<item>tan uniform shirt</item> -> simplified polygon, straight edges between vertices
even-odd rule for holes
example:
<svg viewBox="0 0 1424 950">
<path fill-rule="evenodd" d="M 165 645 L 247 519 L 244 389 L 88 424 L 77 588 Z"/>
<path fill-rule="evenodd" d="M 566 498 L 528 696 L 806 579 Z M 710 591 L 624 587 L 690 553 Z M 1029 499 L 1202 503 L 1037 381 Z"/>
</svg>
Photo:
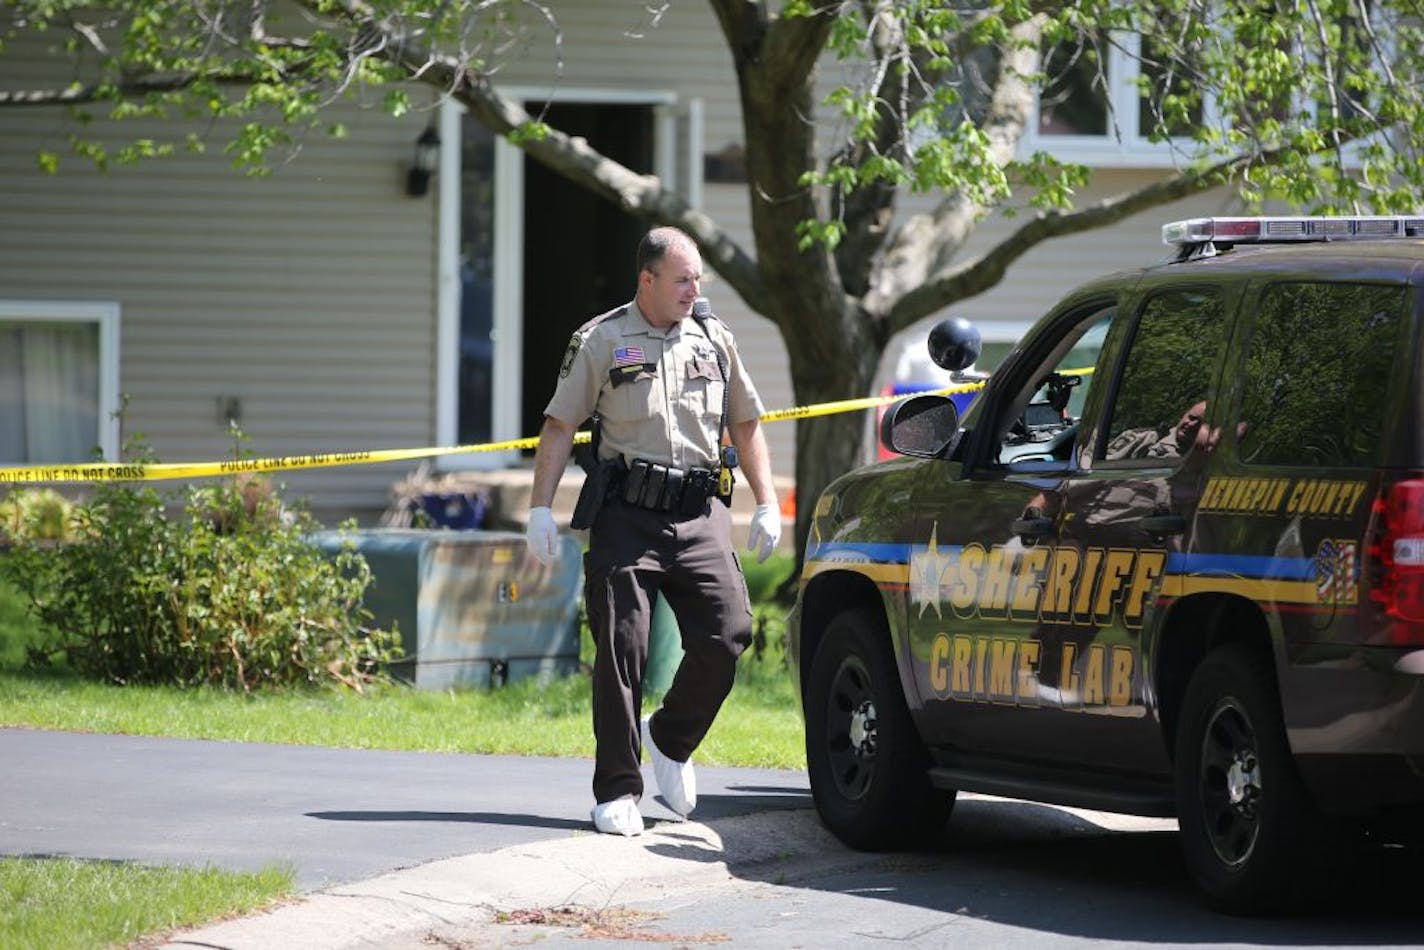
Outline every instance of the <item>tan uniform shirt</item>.
<svg viewBox="0 0 1424 950">
<path fill-rule="evenodd" d="M 596 410 L 602 419 L 601 459 L 623 454 L 625 462 L 640 458 L 680 468 L 717 466 L 724 386 L 729 386 L 727 425 L 755 419 L 764 412 L 762 403 L 739 358 L 731 331 L 713 316 L 704 326 L 691 316 L 664 330 L 650 326 L 635 303 L 631 303 L 592 320 L 573 333 L 560 370 L 560 379 L 544 414 L 577 426 Z M 723 381 L 716 350 L 722 352 L 730 380 Z"/>
</svg>

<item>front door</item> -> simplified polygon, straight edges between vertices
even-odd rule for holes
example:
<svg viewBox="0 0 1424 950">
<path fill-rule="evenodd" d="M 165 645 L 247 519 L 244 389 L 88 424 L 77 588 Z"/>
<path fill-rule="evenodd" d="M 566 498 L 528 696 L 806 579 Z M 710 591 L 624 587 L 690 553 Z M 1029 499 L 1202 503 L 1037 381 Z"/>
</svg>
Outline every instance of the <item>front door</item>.
<svg viewBox="0 0 1424 950">
<path fill-rule="evenodd" d="M 543 411 L 553 393 L 560 363 L 571 333 L 590 318 L 632 299 L 636 286 L 636 246 L 647 225 L 601 197 L 527 158 L 524 173 L 524 304 L 521 429 L 524 435 L 538 434 L 543 422 Z M 559 103 L 550 105 L 544 121 L 570 135 L 584 137 L 594 149 L 637 172 L 652 173 L 654 165 L 654 108 L 648 105 Z"/>
</svg>

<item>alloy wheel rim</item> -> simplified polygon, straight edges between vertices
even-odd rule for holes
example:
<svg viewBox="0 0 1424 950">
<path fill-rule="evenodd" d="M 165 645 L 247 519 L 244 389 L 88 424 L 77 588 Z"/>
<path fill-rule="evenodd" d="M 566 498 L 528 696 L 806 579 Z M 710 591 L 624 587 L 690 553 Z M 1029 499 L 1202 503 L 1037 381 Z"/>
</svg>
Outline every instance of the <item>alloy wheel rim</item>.
<svg viewBox="0 0 1424 950">
<path fill-rule="evenodd" d="M 841 663 L 832 679 L 825 710 L 826 736 L 829 765 L 838 792 L 847 800 L 857 800 L 865 795 L 873 780 L 878 734 L 878 721 L 869 673 L 858 657 L 848 657 Z"/>
<path fill-rule="evenodd" d="M 1244 709 L 1231 697 L 1222 700 L 1212 712 L 1203 735 L 1199 782 L 1202 815 L 1207 835 L 1218 858 L 1227 866 L 1238 867 L 1250 858 L 1260 831 L 1260 812 L 1263 788 L 1255 731 Z"/>
</svg>

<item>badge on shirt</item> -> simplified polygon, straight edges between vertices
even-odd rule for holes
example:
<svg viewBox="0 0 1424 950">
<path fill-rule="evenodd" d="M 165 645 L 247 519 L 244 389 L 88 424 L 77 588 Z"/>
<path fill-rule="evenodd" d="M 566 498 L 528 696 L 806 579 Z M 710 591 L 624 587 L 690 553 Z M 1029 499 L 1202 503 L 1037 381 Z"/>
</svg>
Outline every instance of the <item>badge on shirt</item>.
<svg viewBox="0 0 1424 950">
<path fill-rule="evenodd" d="M 687 365 L 687 379 L 704 379 L 714 382 L 722 381 L 722 377 L 719 366 L 714 360 L 704 359 L 693 359 Z"/>
<path fill-rule="evenodd" d="M 579 333 L 575 332 L 571 337 L 566 349 L 561 365 L 559 374 L 561 378 L 567 377 L 571 371 L 574 362 L 581 347 L 582 339 Z"/>
</svg>

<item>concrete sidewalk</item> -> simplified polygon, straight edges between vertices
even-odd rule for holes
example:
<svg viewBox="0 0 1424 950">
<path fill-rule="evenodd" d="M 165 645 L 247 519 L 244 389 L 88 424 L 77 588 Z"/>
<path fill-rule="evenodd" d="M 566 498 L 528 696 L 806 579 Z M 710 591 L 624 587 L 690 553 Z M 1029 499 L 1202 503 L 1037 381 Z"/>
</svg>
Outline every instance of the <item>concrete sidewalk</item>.
<svg viewBox="0 0 1424 950">
<path fill-rule="evenodd" d="M 590 921 L 600 910 L 707 891 L 742 880 L 765 880 L 862 863 L 866 858 L 835 844 L 807 809 L 695 822 L 656 821 L 640 838 L 626 838 L 588 833 L 439 861 L 314 894 L 267 913 L 174 934 L 164 948 L 220 947 L 229 950 L 380 948 L 384 950 L 413 950 L 432 946 L 461 947 L 501 946 L 530 939 L 560 912 Z M 638 925 L 636 918 L 614 916 L 625 940 L 666 942 L 676 936 Z M 604 936 L 619 938 L 605 925 Z"/>
<path fill-rule="evenodd" d="M 745 950 L 856 950 L 879 945 L 934 950 L 949 946 L 1001 950 L 1125 950 L 1149 945 L 1159 950 L 1233 950 L 1242 946 L 1404 948 L 1418 947 L 1417 865 L 1408 855 L 1394 854 L 1383 875 L 1362 880 L 1359 894 L 1338 894 L 1329 912 L 1300 919 L 1227 917 L 1204 909 L 1186 878 L 1172 822 L 1045 806 L 978 795 L 961 795 L 946 845 L 915 853 L 869 854 L 851 851 L 825 833 L 810 809 L 785 810 L 683 823 L 659 820 L 640 838 L 628 839 L 585 833 L 446 860 L 321 892 L 265 914 L 171 935 L 164 948 L 408 950 L 533 946 L 604 950 L 656 944 L 689 947 L 723 944 Z"/>
</svg>

